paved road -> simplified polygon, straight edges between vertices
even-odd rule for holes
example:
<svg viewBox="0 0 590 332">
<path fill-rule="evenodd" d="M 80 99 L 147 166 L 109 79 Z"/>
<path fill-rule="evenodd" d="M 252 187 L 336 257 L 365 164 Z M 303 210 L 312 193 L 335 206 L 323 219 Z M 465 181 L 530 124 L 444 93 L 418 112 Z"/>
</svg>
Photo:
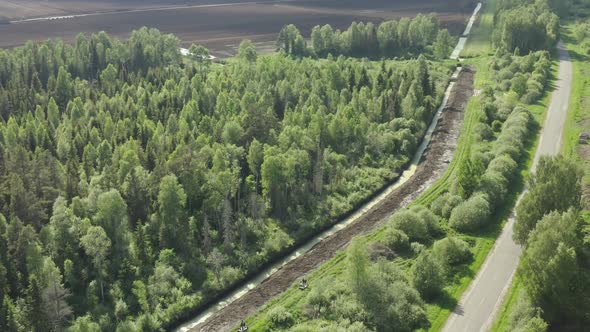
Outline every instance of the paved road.
<svg viewBox="0 0 590 332">
<path fill-rule="evenodd" d="M 518 264 L 521 248 L 512 240 L 514 217 L 511 217 L 505 226 L 492 251 L 488 256 L 477 276 L 463 296 L 458 305 L 447 321 L 443 331 L 448 332 L 468 332 L 487 331 L 493 322 L 503 298 L 510 284 Z M 558 46 L 559 58 L 559 71 L 546 119 L 531 170 L 535 171 L 538 160 L 541 155 L 557 155 L 561 149 L 563 130 L 566 118 L 571 90 L 572 76 L 572 64 L 568 53 L 563 43 L 559 42 Z"/>
</svg>

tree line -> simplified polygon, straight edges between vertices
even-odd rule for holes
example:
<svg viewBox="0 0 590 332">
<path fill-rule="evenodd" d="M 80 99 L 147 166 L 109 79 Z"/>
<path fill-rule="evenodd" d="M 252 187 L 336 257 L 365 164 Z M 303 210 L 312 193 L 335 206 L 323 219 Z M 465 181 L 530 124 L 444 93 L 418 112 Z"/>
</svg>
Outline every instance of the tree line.
<svg viewBox="0 0 590 332">
<path fill-rule="evenodd" d="M 370 22 L 353 22 L 347 30 L 342 31 L 333 29 L 330 25 L 316 26 L 312 29 L 310 39 L 311 45 L 309 45 L 296 26 L 291 24 L 284 26 L 280 32 L 276 42 L 277 49 L 290 55 L 299 56 L 314 56 L 324 58 L 329 55 L 336 56 L 342 55 L 354 57 L 383 58 L 404 57 L 419 54 L 429 53 L 440 59 L 448 57 L 452 50 L 455 39 L 449 33 L 447 29 L 441 29 L 435 14 L 425 15 L 420 14 L 413 18 L 403 18 L 398 21 L 394 20 L 385 21 L 377 25 Z"/>
<path fill-rule="evenodd" d="M 590 248 L 587 230 L 588 226 L 587 218 L 582 199 L 582 185 L 583 173 L 576 161 L 561 156 L 540 158 L 536 173 L 531 175 L 527 182 L 529 190 L 517 207 L 517 216 L 514 228 L 514 239 L 525 248 L 517 272 L 524 289 L 519 295 L 518 302 L 509 318 L 510 328 L 545 331 L 549 328 L 556 329 L 582 330 L 590 323 L 590 302 L 586 295 L 590 290 L 590 266 L 588 262 L 590 255 Z"/>
<path fill-rule="evenodd" d="M 565 14 L 568 10 L 569 6 L 568 1 L 554 0 L 502 0 L 498 2 L 498 9 L 494 16 L 494 27 L 492 39 L 495 46 L 519 54 L 526 54 L 531 51 L 542 50 L 550 50 L 555 44 L 559 37 L 559 14 Z"/>
<path fill-rule="evenodd" d="M 359 331 L 411 331 L 429 328 L 426 305 L 446 301 L 446 286 L 453 283 L 473 259 L 473 238 L 469 236 L 491 229 L 498 220 L 497 210 L 512 197 L 517 188 L 513 185 L 520 176 L 519 164 L 525 156 L 536 122 L 525 104 L 530 100 L 513 91 L 512 77 L 526 77 L 532 87 L 539 83 L 542 92 L 548 81 L 550 63 L 546 52 L 541 51 L 524 56 L 499 51 L 489 62 L 492 78 L 509 67 L 511 75 L 485 87 L 478 97 L 481 107 L 476 110 L 476 120 L 466 155 L 461 161 L 448 189 L 427 205 L 414 205 L 396 212 L 378 235 L 368 238 L 357 239 L 346 251 L 347 261 L 342 276 L 329 275 L 318 278 L 300 306 L 291 308 L 275 307 L 267 314 L 268 326 L 280 330 L 301 331 L 339 329 Z"/>
<path fill-rule="evenodd" d="M 398 176 L 413 154 L 443 94 L 451 68 L 425 60 L 371 62 L 341 57 L 320 61 L 275 55 L 259 58 L 248 41 L 242 44 L 239 59 L 223 65 L 212 63 L 204 55 L 181 59 L 178 38 L 142 27 L 127 40 L 116 40 L 103 33 L 79 36 L 73 46 L 54 39 L 0 52 L 0 269 L 0 331 L 157 331 L 174 323 L 204 301 L 221 292 L 305 236 L 329 224 Z M 194 46 L 200 55 L 207 51 Z"/>
</svg>

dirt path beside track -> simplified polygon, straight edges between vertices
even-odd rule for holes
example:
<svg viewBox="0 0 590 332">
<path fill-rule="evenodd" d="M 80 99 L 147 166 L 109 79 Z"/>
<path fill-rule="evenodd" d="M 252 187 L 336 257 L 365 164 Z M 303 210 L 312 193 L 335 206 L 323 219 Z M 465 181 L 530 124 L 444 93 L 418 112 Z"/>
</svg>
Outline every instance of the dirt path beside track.
<svg viewBox="0 0 590 332">
<path fill-rule="evenodd" d="M 452 159 L 462 125 L 467 102 L 473 94 L 473 84 L 474 72 L 466 67 L 459 75 L 429 146 L 413 177 L 360 217 L 357 221 L 316 245 L 312 250 L 289 263 L 260 284 L 241 297 L 214 314 L 205 322 L 193 327 L 188 331 L 226 331 L 243 319 L 253 314 L 270 300 L 280 294 L 293 285 L 298 279 L 314 270 L 348 245 L 353 237 L 373 231 L 379 226 L 384 224 L 395 211 L 406 206 L 423 192 L 433 183 L 440 178 L 448 166 L 448 161 Z"/>
</svg>

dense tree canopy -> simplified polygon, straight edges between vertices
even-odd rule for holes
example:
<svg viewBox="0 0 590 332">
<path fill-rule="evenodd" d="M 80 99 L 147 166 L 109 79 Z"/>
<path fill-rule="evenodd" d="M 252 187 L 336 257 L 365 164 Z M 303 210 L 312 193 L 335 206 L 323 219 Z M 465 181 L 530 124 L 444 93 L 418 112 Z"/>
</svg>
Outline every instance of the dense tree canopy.
<svg viewBox="0 0 590 332">
<path fill-rule="evenodd" d="M 590 320 L 590 301 L 586 295 L 590 290 L 590 267 L 587 262 L 589 245 L 584 245 L 581 231 L 582 221 L 578 212 L 571 209 L 564 213 L 552 212 L 542 218 L 531 233 L 519 269 L 525 289 L 533 304 L 543 309 L 543 317 L 553 323 L 567 323 L 573 325 L 585 326 Z"/>
<path fill-rule="evenodd" d="M 537 222 L 546 214 L 553 211 L 562 212 L 567 211 L 570 207 L 579 208 L 581 203 L 581 182 L 582 176 L 581 171 L 574 161 L 558 157 L 541 157 L 538 164 L 535 174 L 529 178 L 528 185 L 529 190 L 522 199 L 517 208 L 517 217 L 514 229 L 514 236 L 517 241 L 523 245 L 526 241 L 530 233 L 535 227 Z"/>
<path fill-rule="evenodd" d="M 145 28 L 134 32 L 128 41 L 112 39 L 103 33 L 79 36 L 73 46 L 55 40 L 0 52 L 0 217 L 0 278 L 6 286 L 0 289 L 0 330 L 59 330 L 70 322 L 72 331 L 130 329 L 149 330 L 172 324 L 185 312 L 219 293 L 303 236 L 328 224 L 396 177 L 409 160 L 442 97 L 450 68 L 425 60 L 370 62 L 341 57 L 320 61 L 275 55 L 258 57 L 250 42 L 241 43 L 239 58 L 224 64 L 211 63 L 206 49 L 195 46 L 187 59 L 180 59 L 178 38 Z M 288 29 L 281 33 L 285 48 L 298 48 L 301 40 Z M 423 212 L 416 211 L 432 232 L 432 218 Z M 409 292 L 407 301 L 417 301 L 416 293 Z M 32 319 L 36 310 L 44 319 Z M 429 16 L 421 21 L 436 24 Z M 436 37 L 436 29 L 427 33 Z"/>
<path fill-rule="evenodd" d="M 567 11 L 567 1 L 559 0 L 503 0 L 499 2 L 499 9 L 496 13 L 494 18 L 495 24 L 493 39 L 496 46 L 505 48 L 511 52 L 514 51 L 525 54 L 532 50 L 549 49 L 556 43 L 559 35 L 559 16 L 553 11 L 557 9 L 561 12 Z"/>
<path fill-rule="evenodd" d="M 424 15 L 420 14 L 413 18 L 403 18 L 398 21 L 392 20 L 383 22 L 378 25 L 368 22 L 353 22 L 347 30 L 343 31 L 333 29 L 330 25 L 316 26 L 311 31 L 311 45 L 308 45 L 298 29 L 293 25 L 287 25 L 281 30 L 276 43 L 278 49 L 283 51 L 287 54 L 298 56 L 314 55 L 320 57 L 326 57 L 330 54 L 334 56 L 343 55 L 355 57 L 366 57 L 373 58 L 403 56 L 411 54 L 432 53 L 437 57 L 443 59 L 449 56 L 454 40 L 446 29 L 440 29 L 439 23 L 434 15 Z"/>
</svg>

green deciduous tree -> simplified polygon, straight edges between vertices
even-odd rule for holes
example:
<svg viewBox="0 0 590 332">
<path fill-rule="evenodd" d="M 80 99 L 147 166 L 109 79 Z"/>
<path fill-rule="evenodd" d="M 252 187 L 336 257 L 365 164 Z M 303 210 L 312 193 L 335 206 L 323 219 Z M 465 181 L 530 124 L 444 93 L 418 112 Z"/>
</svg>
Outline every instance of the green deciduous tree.
<svg viewBox="0 0 590 332">
<path fill-rule="evenodd" d="M 439 295 L 444 284 L 444 270 L 441 264 L 432 254 L 425 252 L 418 256 L 412 268 L 412 281 L 414 286 L 420 293 L 422 297 L 431 299 Z"/>
<path fill-rule="evenodd" d="M 454 265 L 464 263 L 468 261 L 472 256 L 472 252 L 470 251 L 468 243 L 458 238 L 454 237 L 449 237 L 436 241 L 433 246 L 433 252 L 434 256 L 442 262 L 449 265 Z"/>
<path fill-rule="evenodd" d="M 590 280 L 587 268 L 580 265 L 578 255 L 582 253 L 582 235 L 580 231 L 581 220 L 579 214 L 571 209 L 563 214 L 553 212 L 547 215 L 539 222 L 531 233 L 518 271 L 522 276 L 521 280 L 533 304 L 542 308 L 544 316 L 551 322 L 566 321 L 570 323 L 588 321 L 587 313 L 590 308 L 590 302 L 585 295 L 590 289 Z"/>
<path fill-rule="evenodd" d="M 449 225 L 456 230 L 464 232 L 474 231 L 486 225 L 489 219 L 491 212 L 487 196 L 483 194 L 478 194 L 473 196 L 453 209 L 453 210 L 449 219 Z"/>
<path fill-rule="evenodd" d="M 175 175 L 168 175 L 162 179 L 160 186 L 160 190 L 158 195 L 158 199 L 160 228 L 160 246 L 163 248 L 173 248 L 178 249 L 182 247 L 182 243 L 187 233 L 187 222 L 183 213 L 183 209 L 186 203 L 186 194 Z"/>
<path fill-rule="evenodd" d="M 109 252 L 111 248 L 111 242 L 103 228 L 99 226 L 91 226 L 86 233 L 81 239 L 81 243 L 87 255 L 92 258 L 93 263 L 97 279 L 100 285 L 101 298 L 104 302 L 104 285 L 107 274 L 108 261 L 107 260 Z"/>
<path fill-rule="evenodd" d="M 127 213 L 127 207 L 125 202 L 117 190 L 113 189 L 107 192 L 103 193 L 98 196 L 97 203 L 97 211 L 93 219 L 94 223 L 102 228 L 105 232 L 112 245 L 113 262 L 117 270 L 124 258 L 128 256 L 129 245 L 130 241 L 129 225 Z"/>
<path fill-rule="evenodd" d="M 240 44 L 238 52 L 239 59 L 240 58 L 248 62 L 256 62 L 257 57 L 258 55 L 255 47 L 251 41 L 249 40 L 243 40 Z"/>
<path fill-rule="evenodd" d="M 526 241 L 530 232 L 534 229 L 537 222 L 547 213 L 551 211 L 563 212 L 572 207 L 579 207 L 581 196 L 581 172 L 575 161 L 561 157 L 540 157 L 535 174 L 528 179 L 527 184 L 529 190 L 520 202 L 516 211 L 517 216 L 514 228 L 514 238 L 523 245 Z"/>
<path fill-rule="evenodd" d="M 73 323 L 67 330 L 69 332 L 100 332 L 101 330 L 100 325 L 97 323 L 93 321 L 91 317 L 87 315 L 87 316 L 78 317 Z"/>
<path fill-rule="evenodd" d="M 438 32 L 436 39 L 433 45 L 434 51 L 435 56 L 440 59 L 446 59 L 450 54 L 452 50 L 452 46 L 453 40 L 450 34 L 447 29 L 443 29 Z"/>
</svg>

